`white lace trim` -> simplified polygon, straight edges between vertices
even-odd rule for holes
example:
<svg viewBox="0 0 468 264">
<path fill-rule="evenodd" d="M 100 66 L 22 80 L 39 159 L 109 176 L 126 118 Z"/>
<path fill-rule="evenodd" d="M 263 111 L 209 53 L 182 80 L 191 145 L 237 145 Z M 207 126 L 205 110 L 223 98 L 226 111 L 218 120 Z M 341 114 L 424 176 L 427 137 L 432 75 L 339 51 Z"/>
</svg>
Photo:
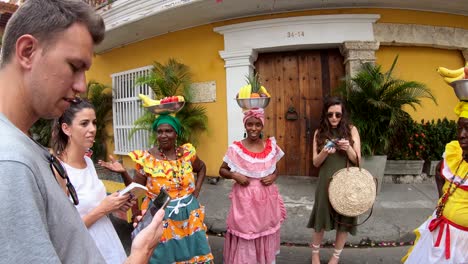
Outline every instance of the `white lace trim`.
<svg viewBox="0 0 468 264">
<path fill-rule="evenodd" d="M 277 150 L 278 150 L 275 138 L 274 137 L 270 137 L 271 145 L 272 150 L 271 151 L 265 158 L 255 158 L 249 155 L 242 150 L 242 148 L 235 144 L 230 144 L 232 145 L 228 147 L 231 148 L 236 152 L 237 156 L 238 155 L 243 159 L 251 163 L 263 163 L 267 161 L 270 161 L 271 159 L 276 157 L 276 162 L 280 160 L 284 155 L 284 153 L 280 148 L 280 151 L 277 156 Z"/>
<path fill-rule="evenodd" d="M 275 164 L 267 170 L 261 171 L 260 172 L 256 171 L 247 170 L 238 166 L 234 163 L 227 157 L 225 156 L 223 160 L 223 161 L 227 163 L 227 164 L 231 170 L 231 172 L 237 172 L 243 175 L 253 178 L 262 178 L 271 174 L 276 171 L 276 164 Z"/>
<path fill-rule="evenodd" d="M 451 172 L 449 167 L 444 158 L 443 163 L 444 161 L 444 166 L 442 171 L 442 175 L 446 180 L 451 181 L 454 174 Z M 455 175 L 454 182 L 456 182 L 460 183 L 462 180 L 461 176 Z M 468 186 L 468 180 L 464 182 L 461 186 Z"/>
<path fill-rule="evenodd" d="M 269 168 L 265 170 L 261 171 L 254 171 L 245 169 L 238 166 L 226 155 L 222 160 L 227 163 L 232 172 L 237 172 L 252 178 L 262 178 L 271 174 L 276 171 L 276 163 L 284 156 L 284 152 L 279 148 L 277 148 L 276 141 L 274 137 L 269 137 L 272 151 L 264 158 L 255 158 L 245 153 L 240 147 L 235 144 L 233 144 L 228 148 L 232 148 L 239 157 L 244 160 L 251 163 L 264 163 L 271 160 L 275 158 L 275 163 Z"/>
</svg>

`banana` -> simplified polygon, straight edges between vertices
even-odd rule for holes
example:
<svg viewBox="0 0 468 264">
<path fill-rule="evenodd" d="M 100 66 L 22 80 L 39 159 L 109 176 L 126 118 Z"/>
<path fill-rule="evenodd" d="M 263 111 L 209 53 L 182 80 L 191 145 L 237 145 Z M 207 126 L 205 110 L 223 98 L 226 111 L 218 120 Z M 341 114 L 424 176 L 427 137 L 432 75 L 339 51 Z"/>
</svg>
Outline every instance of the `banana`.
<svg viewBox="0 0 468 264">
<path fill-rule="evenodd" d="M 250 98 L 252 87 L 250 84 L 243 87 L 243 97 L 241 98 Z"/>
<path fill-rule="evenodd" d="M 247 98 L 245 97 L 246 91 L 246 85 L 242 87 L 241 88 L 239 94 L 239 98 L 244 99 L 242 98 Z"/>
<path fill-rule="evenodd" d="M 268 92 L 264 86 L 261 86 L 259 90 L 260 93 L 262 94 L 262 93 L 266 95 L 267 97 L 271 97 L 271 96 Z"/>
<path fill-rule="evenodd" d="M 242 87 L 241 87 L 239 91 L 239 97 L 237 98 L 241 99 L 250 98 L 250 93 L 251 87 L 250 85 L 246 85 Z"/>
<path fill-rule="evenodd" d="M 144 107 L 149 107 L 161 104 L 159 100 L 154 100 L 143 94 L 139 94 L 139 98 L 142 100 L 143 106 Z"/>
<path fill-rule="evenodd" d="M 464 72 L 464 68 L 466 67 L 462 67 L 460 68 L 455 70 L 451 70 L 444 67 L 439 67 L 438 66 L 437 71 L 442 77 L 446 77 L 453 78 L 457 77 L 462 73 Z"/>
<path fill-rule="evenodd" d="M 462 73 L 455 77 L 445 77 L 443 78 L 445 82 L 449 84 L 454 81 L 463 79 L 465 76 L 464 70 Z"/>
<path fill-rule="evenodd" d="M 239 89 L 238 98 L 240 99 L 244 98 L 244 96 L 245 86 L 243 86 Z"/>
<path fill-rule="evenodd" d="M 178 101 L 179 102 L 184 102 L 185 101 L 184 97 L 179 95 L 178 97 L 177 95 Z"/>
</svg>

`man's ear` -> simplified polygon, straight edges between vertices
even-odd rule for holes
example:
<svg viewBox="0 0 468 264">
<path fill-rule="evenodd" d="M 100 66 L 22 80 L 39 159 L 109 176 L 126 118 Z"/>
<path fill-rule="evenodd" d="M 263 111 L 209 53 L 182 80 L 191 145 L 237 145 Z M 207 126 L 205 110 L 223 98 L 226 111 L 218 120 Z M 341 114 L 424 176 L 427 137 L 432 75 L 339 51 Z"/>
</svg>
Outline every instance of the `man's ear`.
<svg viewBox="0 0 468 264">
<path fill-rule="evenodd" d="M 32 62 L 35 55 L 38 54 L 39 48 L 39 42 L 34 36 L 27 34 L 22 36 L 16 41 L 16 50 L 15 55 L 17 60 L 22 67 L 26 69 L 30 69 L 32 66 Z"/>
<path fill-rule="evenodd" d="M 71 130 L 69 126 L 67 125 L 69 124 L 63 123 L 61 124 L 61 128 L 64 134 L 66 134 L 69 138 L 71 135 Z"/>
</svg>

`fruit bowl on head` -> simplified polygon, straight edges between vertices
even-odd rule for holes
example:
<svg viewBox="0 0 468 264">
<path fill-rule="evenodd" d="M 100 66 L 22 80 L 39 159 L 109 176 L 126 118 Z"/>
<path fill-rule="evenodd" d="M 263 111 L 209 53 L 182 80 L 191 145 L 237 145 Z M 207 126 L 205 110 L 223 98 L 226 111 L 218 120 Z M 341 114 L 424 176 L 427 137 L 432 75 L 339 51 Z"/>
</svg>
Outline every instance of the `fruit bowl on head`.
<svg viewBox="0 0 468 264">
<path fill-rule="evenodd" d="M 185 103 L 185 101 L 180 101 L 182 102 L 170 102 L 152 106 L 146 107 L 147 110 L 153 113 L 158 115 L 165 114 L 177 113 L 178 112 L 184 107 Z"/>
<path fill-rule="evenodd" d="M 269 103 L 271 98 L 269 97 L 256 97 L 254 98 L 236 98 L 236 100 L 239 106 L 244 109 L 261 108 L 265 108 L 267 107 Z"/>
<path fill-rule="evenodd" d="M 468 79 L 460 79 L 462 80 L 457 80 L 450 83 L 450 84 L 453 88 L 456 95 L 460 101 L 468 101 Z"/>
</svg>

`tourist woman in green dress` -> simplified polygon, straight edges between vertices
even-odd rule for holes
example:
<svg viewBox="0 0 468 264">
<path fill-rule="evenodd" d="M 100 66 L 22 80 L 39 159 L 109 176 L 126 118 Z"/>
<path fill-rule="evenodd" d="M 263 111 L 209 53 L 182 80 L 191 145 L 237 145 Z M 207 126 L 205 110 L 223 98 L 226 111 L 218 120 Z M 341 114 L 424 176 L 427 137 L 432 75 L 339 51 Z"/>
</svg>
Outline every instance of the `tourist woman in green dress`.
<svg viewBox="0 0 468 264">
<path fill-rule="evenodd" d="M 320 263 L 319 251 L 325 231 L 336 230 L 336 236 L 334 252 L 329 261 L 329 264 L 338 263 L 341 252 L 344 246 L 349 232 L 355 236 L 357 219 L 356 217 L 347 217 L 339 214 L 330 206 L 328 195 L 328 185 L 332 175 L 340 169 L 345 168 L 348 160 L 355 165 L 360 157 L 360 138 L 356 127 L 350 124 L 348 114 L 341 99 L 334 97 L 325 99 L 321 116 L 320 127 L 314 132 L 313 149 L 313 165 L 319 168 L 319 177 L 317 187 L 315 194 L 314 206 L 307 227 L 314 229 L 312 243 L 312 264 Z"/>
</svg>

